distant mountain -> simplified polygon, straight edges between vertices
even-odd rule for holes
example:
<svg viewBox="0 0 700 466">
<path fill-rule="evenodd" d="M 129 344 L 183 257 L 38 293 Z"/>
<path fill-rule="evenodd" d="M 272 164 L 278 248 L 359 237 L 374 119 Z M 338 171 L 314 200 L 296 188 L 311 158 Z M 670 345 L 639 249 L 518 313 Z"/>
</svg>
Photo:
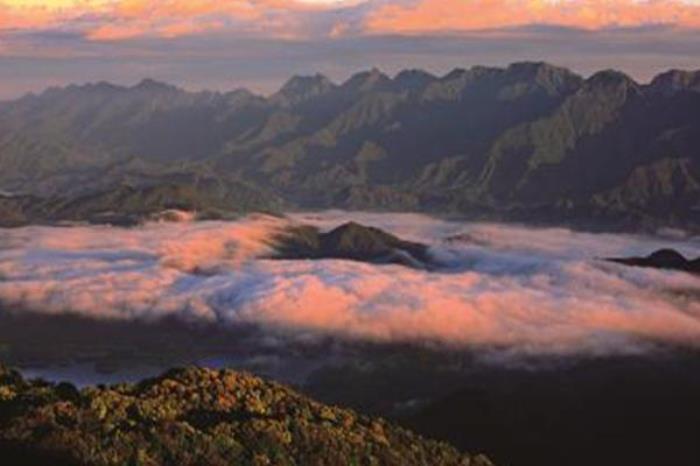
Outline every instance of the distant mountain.
<svg viewBox="0 0 700 466">
<path fill-rule="evenodd" d="M 644 85 L 617 71 L 602 71 L 585 79 L 565 69 L 542 63 L 517 63 L 505 68 L 456 69 L 440 78 L 419 70 L 405 70 L 392 78 L 375 69 L 357 74 L 339 85 L 321 75 L 294 77 L 268 99 L 245 91 L 192 93 L 148 79 L 130 88 L 103 83 L 54 88 L 0 106 L 0 189 L 30 195 L 68 199 L 107 191 L 125 183 L 137 187 L 175 174 L 220 179 L 222 185 L 243 183 L 264 198 L 284 200 L 285 205 L 306 208 L 336 207 L 355 209 L 427 210 L 480 217 L 551 222 L 588 223 L 622 227 L 659 226 L 698 227 L 700 216 L 700 72 L 668 71 Z"/>
<path fill-rule="evenodd" d="M 484 457 L 462 454 L 445 443 L 427 440 L 381 419 L 359 415 L 354 412 L 317 403 L 287 388 L 243 373 L 192 368 L 173 370 L 160 377 L 132 385 L 124 384 L 111 387 L 87 388 L 81 391 L 66 383 L 54 385 L 38 381 L 26 381 L 16 372 L 0 367 L 0 452 L 7 465 L 92 465 L 136 464 L 143 465 L 348 465 L 352 464 L 423 465 L 428 464 L 490 466 L 490 461 Z"/>
</svg>

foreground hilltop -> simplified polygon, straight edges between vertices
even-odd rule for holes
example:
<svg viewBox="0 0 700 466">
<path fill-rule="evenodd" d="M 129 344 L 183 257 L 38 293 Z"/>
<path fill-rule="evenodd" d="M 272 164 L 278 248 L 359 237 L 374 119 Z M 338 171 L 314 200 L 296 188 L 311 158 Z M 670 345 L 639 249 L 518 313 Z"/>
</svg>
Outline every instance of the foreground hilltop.
<svg viewBox="0 0 700 466">
<path fill-rule="evenodd" d="M 26 381 L 17 372 L 0 367 L 0 448 L 3 459 L 16 458 L 14 464 L 167 465 L 417 465 L 491 466 L 487 458 L 462 454 L 446 444 L 428 440 L 382 420 L 359 415 L 349 410 L 322 405 L 280 385 L 243 373 L 192 368 L 173 370 L 159 377 L 136 384 L 78 390 L 68 384 L 53 385 L 37 381 Z"/>
<path fill-rule="evenodd" d="M 474 67 L 436 76 L 414 69 L 390 77 L 375 69 L 357 74 L 341 84 L 320 75 L 294 77 L 273 96 L 263 97 L 246 91 L 193 93 L 150 79 L 130 88 L 103 83 L 58 88 L 0 105 L 0 189 L 10 194 L 37 195 L 41 210 L 33 210 L 17 198 L 0 200 L 9 224 L 49 219 L 85 219 L 101 208 L 123 213 L 120 199 L 141 195 L 159 207 L 211 205 L 236 209 L 277 207 L 424 210 L 532 221 L 605 223 L 624 227 L 642 224 L 700 226 L 700 72 L 671 70 L 642 85 L 621 72 L 605 70 L 586 78 L 545 63 L 517 63 L 505 68 Z M 164 183 L 176 184 L 171 194 L 154 196 L 151 190 Z"/>
</svg>

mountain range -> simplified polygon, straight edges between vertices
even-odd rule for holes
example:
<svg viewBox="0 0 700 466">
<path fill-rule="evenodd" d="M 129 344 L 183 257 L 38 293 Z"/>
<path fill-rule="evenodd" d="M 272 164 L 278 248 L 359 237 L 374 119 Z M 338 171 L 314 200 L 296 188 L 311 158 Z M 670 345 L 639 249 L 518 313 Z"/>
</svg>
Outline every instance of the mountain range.
<svg viewBox="0 0 700 466">
<path fill-rule="evenodd" d="M 584 78 L 568 70 L 543 63 L 526 62 L 502 68 L 477 67 L 455 70 L 439 77 L 420 70 L 404 70 L 391 78 L 376 69 L 357 74 L 340 85 L 319 74 L 292 77 L 279 91 L 266 98 L 241 89 L 230 92 L 190 92 L 150 79 L 128 88 L 103 82 L 53 89 L 0 104 L 0 207 L 4 224 L 21 224 L 32 221 L 81 220 L 107 212 L 140 211 L 174 207 L 238 211 L 331 208 L 428 211 L 471 217 L 558 223 L 587 223 L 618 227 L 659 226 L 698 227 L 700 218 L 700 72 L 669 70 L 643 85 L 619 71 L 605 70 Z"/>
</svg>

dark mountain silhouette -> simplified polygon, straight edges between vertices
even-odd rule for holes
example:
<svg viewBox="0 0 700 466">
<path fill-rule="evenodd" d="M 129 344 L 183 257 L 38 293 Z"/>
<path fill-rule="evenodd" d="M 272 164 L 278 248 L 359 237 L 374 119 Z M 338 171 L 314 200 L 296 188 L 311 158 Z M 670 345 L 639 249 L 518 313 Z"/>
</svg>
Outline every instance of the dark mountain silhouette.
<svg viewBox="0 0 700 466">
<path fill-rule="evenodd" d="M 462 388 L 426 406 L 409 418 L 407 424 L 417 431 L 446 440 L 466 450 L 477 444 L 497 463 L 525 466 L 559 465 L 584 466 L 592 464 L 653 466 L 666 463 L 681 466 L 694 466 L 700 459 L 700 452 L 694 434 L 694 427 L 700 420 L 700 408 L 696 401 L 700 383 L 697 354 L 686 352 L 675 356 L 656 359 L 647 357 L 593 358 L 568 367 L 556 367 L 549 370 L 534 370 L 530 368 L 496 369 L 491 373 L 473 374 Z"/>
<path fill-rule="evenodd" d="M 672 249 L 664 249 L 655 252 L 646 257 L 618 258 L 614 258 L 608 259 L 609 261 L 631 266 L 684 271 L 696 274 L 700 274 L 700 258 L 693 260 L 688 260 L 680 253 Z"/>
<path fill-rule="evenodd" d="M 313 226 L 300 226 L 291 228 L 278 236 L 275 246 L 276 252 L 275 258 L 286 259 L 325 259 L 334 258 L 376 263 L 389 263 L 405 265 L 410 267 L 423 268 L 430 267 L 433 262 L 428 253 L 428 247 L 422 244 L 406 241 L 374 227 L 369 227 L 354 222 L 350 222 L 336 228 L 329 232 L 323 233 Z"/>
<path fill-rule="evenodd" d="M 268 99 L 243 90 L 226 93 L 204 92 L 193 93 L 147 79 L 132 88 L 102 83 L 55 88 L 3 104 L 0 113 L 0 190 L 64 200 L 111 190 L 126 183 L 139 188 L 146 177 L 151 184 L 174 175 L 217 177 L 223 185 L 243 182 L 260 193 L 260 199 L 276 198 L 301 208 L 327 208 L 429 210 L 481 217 L 554 222 L 589 222 L 618 227 L 672 225 L 691 228 L 700 224 L 700 72 L 672 70 L 643 85 L 615 70 L 602 71 L 585 79 L 565 69 L 542 63 L 517 63 L 505 68 L 456 69 L 440 78 L 418 70 L 405 70 L 392 78 L 375 69 L 355 75 L 340 85 L 321 75 L 294 77 Z"/>
</svg>

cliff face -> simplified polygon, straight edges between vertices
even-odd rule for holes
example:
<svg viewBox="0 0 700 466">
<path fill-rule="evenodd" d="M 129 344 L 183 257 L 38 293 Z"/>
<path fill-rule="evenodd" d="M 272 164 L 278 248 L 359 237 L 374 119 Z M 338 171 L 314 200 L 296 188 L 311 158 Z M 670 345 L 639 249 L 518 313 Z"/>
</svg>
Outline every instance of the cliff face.
<svg viewBox="0 0 700 466">
<path fill-rule="evenodd" d="M 110 387 L 89 388 L 79 391 L 69 384 L 53 385 L 38 381 L 26 381 L 16 372 L 0 367 L 0 447 L 3 459 L 16 457 L 14 464 L 67 464 L 112 465 L 121 464 L 156 465 L 346 465 L 442 465 L 487 466 L 492 464 L 484 457 L 463 454 L 446 444 L 427 440 L 383 420 L 359 415 L 354 412 L 317 403 L 287 388 L 243 373 L 192 368 L 173 370 L 159 377 L 133 385 L 126 384 Z"/>
</svg>

